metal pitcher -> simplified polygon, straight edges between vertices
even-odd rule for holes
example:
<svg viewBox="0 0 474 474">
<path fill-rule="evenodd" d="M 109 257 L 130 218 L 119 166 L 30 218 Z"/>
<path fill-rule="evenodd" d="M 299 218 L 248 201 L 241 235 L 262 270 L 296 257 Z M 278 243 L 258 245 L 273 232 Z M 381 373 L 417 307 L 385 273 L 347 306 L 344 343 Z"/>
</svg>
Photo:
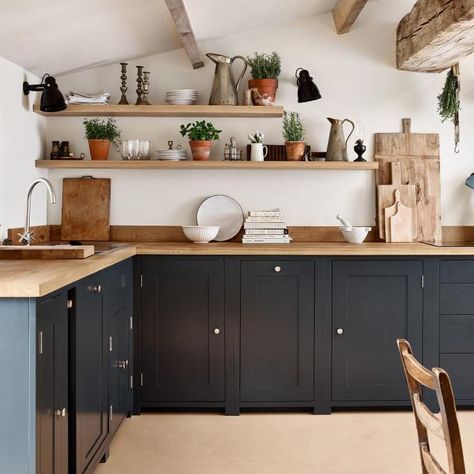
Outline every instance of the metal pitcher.
<svg viewBox="0 0 474 474">
<path fill-rule="evenodd" d="M 355 125 L 350 119 L 338 120 L 340 119 L 327 118 L 331 124 L 331 127 L 326 157 L 326 161 L 348 161 L 347 146 L 348 141 L 355 129 Z M 343 125 L 346 121 L 352 125 L 352 130 L 347 139 L 345 139 Z"/>
<path fill-rule="evenodd" d="M 209 105 L 238 105 L 238 90 L 241 80 L 247 69 L 247 62 L 245 58 L 241 56 L 235 56 L 232 58 L 222 55 L 213 53 L 207 53 L 206 56 L 213 61 L 216 65 L 213 84 L 210 98 Z M 235 59 L 241 59 L 244 63 L 244 68 L 236 83 L 232 71 L 232 65 Z"/>
</svg>

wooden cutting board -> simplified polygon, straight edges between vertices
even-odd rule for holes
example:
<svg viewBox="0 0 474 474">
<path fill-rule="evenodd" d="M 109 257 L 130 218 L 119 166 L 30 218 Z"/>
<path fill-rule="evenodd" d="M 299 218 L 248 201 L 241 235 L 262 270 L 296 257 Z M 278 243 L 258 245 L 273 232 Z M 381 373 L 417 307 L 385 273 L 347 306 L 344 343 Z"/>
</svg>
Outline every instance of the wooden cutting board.
<svg viewBox="0 0 474 474">
<path fill-rule="evenodd" d="M 411 184 L 409 185 L 401 185 L 401 164 L 397 160 L 390 164 L 392 169 L 391 173 L 393 184 L 381 185 L 377 185 L 377 205 L 378 211 L 377 218 L 379 225 L 379 238 L 389 241 L 386 236 L 385 225 L 385 210 L 396 204 L 396 194 L 399 194 L 401 203 L 412 210 L 412 222 L 416 222 L 416 186 Z M 412 241 L 416 239 L 416 226 L 413 226 Z M 392 212 L 396 212 L 394 208 Z"/>
<path fill-rule="evenodd" d="M 108 241 L 110 238 L 110 200 L 111 180 L 107 178 L 95 178 L 89 176 L 80 178 L 63 178 L 62 214 L 61 237 L 62 240 L 96 241 Z"/>
<path fill-rule="evenodd" d="M 390 234 L 390 242 L 398 243 L 407 242 L 412 242 L 413 228 L 412 215 L 413 217 L 412 209 L 405 206 L 398 200 L 396 203 L 396 214 L 389 218 L 390 222 L 389 224 Z"/>
<path fill-rule="evenodd" d="M 411 184 L 416 186 L 416 221 L 413 227 L 417 229 L 417 241 L 430 241 L 441 240 L 442 235 L 441 218 L 441 194 L 440 181 L 439 134 L 411 134 L 411 119 L 403 119 L 403 133 L 383 133 L 375 134 L 375 158 L 379 165 L 379 169 L 376 173 L 376 185 L 383 185 L 392 184 L 391 163 L 398 160 L 401 164 L 401 185 Z M 380 236 L 380 228 L 384 226 L 384 222 L 381 218 L 381 213 L 379 208 L 377 215 Z"/>
<path fill-rule="evenodd" d="M 94 255 L 94 245 L 79 246 L 59 245 L 33 245 L 31 246 L 0 246 L 0 259 L 84 259 L 93 255 Z"/>
</svg>

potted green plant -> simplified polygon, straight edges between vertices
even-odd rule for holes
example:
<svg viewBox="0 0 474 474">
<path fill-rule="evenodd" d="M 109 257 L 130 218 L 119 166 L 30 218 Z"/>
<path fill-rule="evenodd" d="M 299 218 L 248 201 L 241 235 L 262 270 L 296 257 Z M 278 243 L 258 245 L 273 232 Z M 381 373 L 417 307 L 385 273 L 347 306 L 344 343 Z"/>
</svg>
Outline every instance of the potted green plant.
<svg viewBox="0 0 474 474">
<path fill-rule="evenodd" d="M 305 130 L 301 118 L 297 112 L 286 112 L 285 110 L 283 118 L 283 135 L 285 142 L 287 160 L 294 161 L 300 161 L 304 155 L 306 145 L 304 139 Z"/>
<path fill-rule="evenodd" d="M 251 69 L 252 78 L 249 82 L 249 89 L 251 89 L 255 105 L 272 105 L 275 101 L 276 93 L 278 86 L 278 80 L 281 70 L 281 58 L 279 54 L 275 52 L 268 54 L 255 52 L 253 56 L 247 57 L 247 61 Z"/>
<path fill-rule="evenodd" d="M 83 123 L 85 130 L 85 137 L 89 143 L 89 147 L 92 160 L 107 160 L 111 142 L 116 147 L 118 147 L 121 133 L 113 118 L 102 119 L 96 118 L 84 119 Z"/>
<path fill-rule="evenodd" d="M 181 125 L 180 132 L 183 137 L 188 137 L 192 153 L 193 160 L 201 161 L 208 160 L 209 158 L 212 145 L 212 142 L 219 139 L 219 135 L 223 130 L 217 130 L 211 122 L 204 121 L 199 121 L 185 125 Z"/>
</svg>

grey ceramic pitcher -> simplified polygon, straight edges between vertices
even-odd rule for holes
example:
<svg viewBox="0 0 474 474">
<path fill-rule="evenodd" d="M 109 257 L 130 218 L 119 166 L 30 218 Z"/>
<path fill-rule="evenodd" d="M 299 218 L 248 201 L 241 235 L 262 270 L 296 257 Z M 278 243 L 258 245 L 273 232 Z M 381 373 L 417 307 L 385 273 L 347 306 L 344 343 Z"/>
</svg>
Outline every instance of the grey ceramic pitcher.
<svg viewBox="0 0 474 474">
<path fill-rule="evenodd" d="M 339 120 L 340 119 L 327 118 L 331 124 L 331 127 L 326 157 L 326 161 L 348 161 L 347 147 L 347 143 L 355 128 L 355 124 L 349 119 Z M 352 125 L 352 130 L 346 140 L 344 134 L 343 125 L 346 121 Z"/>
<path fill-rule="evenodd" d="M 238 90 L 241 80 L 247 69 L 247 62 L 245 58 L 241 56 L 236 56 L 232 58 L 223 55 L 212 53 L 207 53 L 206 56 L 213 61 L 216 65 L 213 84 L 210 98 L 209 105 L 238 105 Z M 232 65 L 235 59 L 241 59 L 244 63 L 244 68 L 237 81 L 235 82 L 232 70 Z"/>
</svg>

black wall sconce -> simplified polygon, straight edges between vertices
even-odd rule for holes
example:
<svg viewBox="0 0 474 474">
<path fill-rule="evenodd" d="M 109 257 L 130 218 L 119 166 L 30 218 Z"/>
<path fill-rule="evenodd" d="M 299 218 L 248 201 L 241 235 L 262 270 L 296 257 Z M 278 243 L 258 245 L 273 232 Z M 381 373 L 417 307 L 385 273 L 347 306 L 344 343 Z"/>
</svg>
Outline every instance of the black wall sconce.
<svg viewBox="0 0 474 474">
<path fill-rule="evenodd" d="M 308 71 L 302 68 L 298 68 L 296 71 L 295 76 L 297 80 L 298 90 L 298 102 L 300 103 L 312 101 L 320 99 L 322 97 L 316 85 L 313 80 Z"/>
<path fill-rule="evenodd" d="M 23 91 L 25 95 L 29 95 L 30 91 L 42 91 L 40 110 L 44 112 L 57 112 L 66 109 L 67 106 L 63 95 L 59 89 L 57 84 L 55 78 L 46 73 L 43 77 L 40 84 L 30 84 L 26 81 L 23 82 Z"/>
</svg>

